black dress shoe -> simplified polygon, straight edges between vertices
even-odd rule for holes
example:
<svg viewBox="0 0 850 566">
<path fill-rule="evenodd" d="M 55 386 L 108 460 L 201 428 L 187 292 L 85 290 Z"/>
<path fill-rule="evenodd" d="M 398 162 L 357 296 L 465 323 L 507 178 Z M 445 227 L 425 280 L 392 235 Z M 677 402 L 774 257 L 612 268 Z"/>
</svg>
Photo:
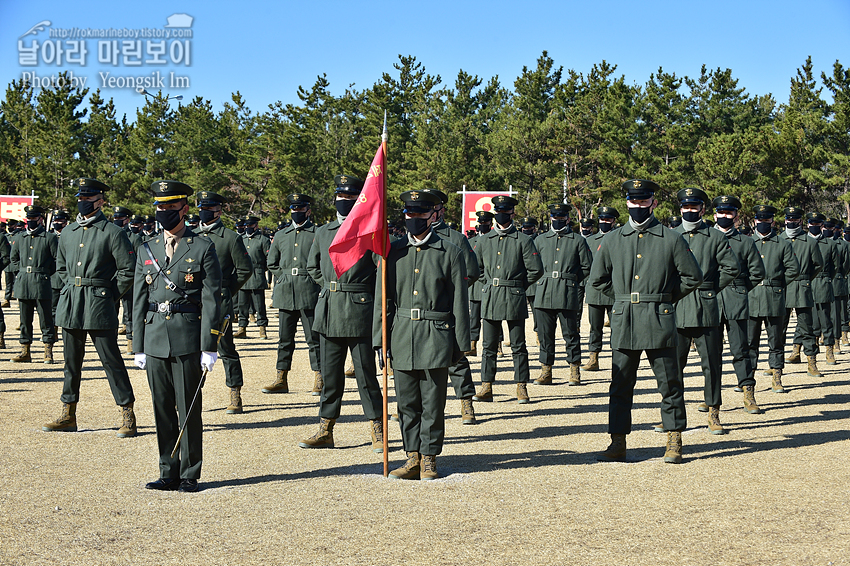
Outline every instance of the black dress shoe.
<svg viewBox="0 0 850 566">
<path fill-rule="evenodd" d="M 177 490 L 181 483 L 181 479 L 175 479 L 161 478 L 152 482 L 146 483 L 145 488 L 147 489 L 163 491 L 172 491 Z"/>
<path fill-rule="evenodd" d="M 180 482 L 178 492 L 183 493 L 192 493 L 197 492 L 199 488 L 198 481 L 194 479 L 181 479 Z"/>
</svg>

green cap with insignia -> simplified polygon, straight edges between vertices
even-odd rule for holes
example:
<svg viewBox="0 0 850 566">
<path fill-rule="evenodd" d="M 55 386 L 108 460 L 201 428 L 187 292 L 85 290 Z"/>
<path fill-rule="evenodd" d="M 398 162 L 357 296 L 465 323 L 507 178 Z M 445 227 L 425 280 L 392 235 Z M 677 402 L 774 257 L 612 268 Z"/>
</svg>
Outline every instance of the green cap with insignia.
<svg viewBox="0 0 850 566">
<path fill-rule="evenodd" d="M 226 197 L 212 191 L 200 191 L 197 195 L 197 200 L 196 205 L 198 208 L 207 207 L 213 207 L 218 206 L 227 202 Z"/>
<path fill-rule="evenodd" d="M 800 219 L 803 217 L 804 211 L 801 207 L 790 206 L 783 209 L 784 217 L 792 219 Z"/>
<path fill-rule="evenodd" d="M 422 191 L 436 195 L 440 200 L 440 204 L 446 204 L 448 201 L 448 196 L 443 192 L 439 190 L 431 188 L 426 188 Z"/>
<path fill-rule="evenodd" d="M 536 218 L 530 216 L 526 216 L 521 219 L 521 226 L 524 228 L 536 227 L 539 224 Z"/>
<path fill-rule="evenodd" d="M 131 215 L 131 210 L 125 207 L 121 206 L 112 207 L 113 214 L 113 218 L 122 218 L 127 217 Z"/>
<path fill-rule="evenodd" d="M 27 218 L 32 218 L 43 217 L 46 211 L 43 207 L 36 205 L 30 205 L 25 207 L 24 211 Z"/>
<path fill-rule="evenodd" d="M 653 197 L 655 193 L 661 190 L 660 186 L 652 181 L 643 179 L 632 179 L 622 183 L 622 188 L 626 194 L 627 200 L 645 200 Z"/>
<path fill-rule="evenodd" d="M 405 205 L 403 212 L 408 213 L 425 213 L 433 211 L 434 207 L 441 203 L 439 196 L 433 193 L 420 190 L 413 190 L 402 193 L 399 197 Z"/>
<path fill-rule="evenodd" d="M 313 198 L 311 196 L 301 193 L 293 193 L 286 196 L 289 203 L 290 208 L 299 208 L 307 206 L 307 207 L 311 206 L 313 202 Z"/>
<path fill-rule="evenodd" d="M 806 219 L 808 223 L 821 222 L 825 222 L 826 218 L 824 214 L 817 212 L 810 212 L 806 214 Z"/>
<path fill-rule="evenodd" d="M 143 223 L 146 224 L 154 224 L 156 220 L 155 221 L 155 216 L 151 215 L 145 215 L 143 218 Z"/>
<path fill-rule="evenodd" d="M 110 187 L 94 178 L 78 178 L 74 183 L 78 190 L 75 196 L 82 197 L 94 196 L 106 192 Z"/>
<path fill-rule="evenodd" d="M 62 209 L 56 209 L 52 211 L 52 215 L 54 220 L 68 220 L 69 216 L 66 210 Z"/>
<path fill-rule="evenodd" d="M 677 192 L 677 199 L 681 205 L 690 204 L 702 204 L 707 207 L 711 204 L 705 192 L 698 188 L 684 188 Z"/>
<path fill-rule="evenodd" d="M 340 193 L 352 195 L 359 195 L 363 187 L 363 181 L 355 176 L 342 174 L 340 175 L 336 175 L 334 179 L 335 187 L 335 193 Z"/>
<path fill-rule="evenodd" d="M 144 222 L 144 215 L 134 214 L 130 217 L 130 224 L 143 224 Z"/>
<path fill-rule="evenodd" d="M 243 220 L 246 225 L 249 224 L 255 224 L 259 222 L 260 218 L 256 216 L 248 214 L 250 215 L 244 215 Z"/>
<path fill-rule="evenodd" d="M 606 206 L 602 206 L 597 209 L 596 215 L 599 219 L 604 218 L 612 219 L 619 218 L 619 213 L 617 209 L 613 207 Z"/>
<path fill-rule="evenodd" d="M 200 216 L 196 214 L 190 214 L 185 217 L 185 222 L 188 223 L 195 224 L 200 223 Z"/>
<path fill-rule="evenodd" d="M 678 226 L 682 224 L 682 217 L 678 215 L 671 215 L 668 219 L 668 223 L 669 227 L 673 228 Z"/>
<path fill-rule="evenodd" d="M 840 221 L 834 217 L 826 217 L 824 221 L 824 227 L 829 228 L 834 228 Z"/>
<path fill-rule="evenodd" d="M 476 215 L 478 223 L 489 223 L 493 221 L 494 217 L 493 213 L 488 211 L 476 211 Z"/>
<path fill-rule="evenodd" d="M 188 185 L 179 181 L 169 180 L 154 181 L 150 187 L 150 191 L 155 200 L 154 203 L 156 205 L 186 199 L 194 193 L 193 189 Z"/>
<path fill-rule="evenodd" d="M 722 195 L 715 198 L 711 203 L 713 208 L 718 211 L 724 211 L 735 212 L 741 209 L 742 207 L 740 200 L 736 197 L 728 195 Z"/>
<path fill-rule="evenodd" d="M 569 217 L 570 213 L 570 205 L 565 203 L 555 203 L 548 205 L 549 214 L 553 217 Z"/>
<path fill-rule="evenodd" d="M 505 195 L 498 195 L 491 198 L 491 202 L 496 209 L 501 209 L 506 210 L 513 209 L 519 202 L 518 200 L 512 197 Z"/>
<path fill-rule="evenodd" d="M 773 218 L 776 214 L 777 210 L 775 207 L 768 205 L 757 205 L 753 207 L 753 214 L 756 219 L 766 219 Z"/>
<path fill-rule="evenodd" d="M 587 228 L 591 228 L 596 225 L 594 224 L 596 223 L 595 219 L 587 217 L 585 217 L 580 220 L 580 225 L 583 227 Z"/>
</svg>

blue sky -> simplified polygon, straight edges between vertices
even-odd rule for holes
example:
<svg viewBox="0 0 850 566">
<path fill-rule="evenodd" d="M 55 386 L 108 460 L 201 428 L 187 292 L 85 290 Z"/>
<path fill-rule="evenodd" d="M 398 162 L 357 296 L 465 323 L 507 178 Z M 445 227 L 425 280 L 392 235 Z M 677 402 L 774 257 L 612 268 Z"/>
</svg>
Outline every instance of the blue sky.
<svg viewBox="0 0 850 566">
<path fill-rule="evenodd" d="M 359 89 L 367 88 L 391 70 L 399 54 L 413 55 L 432 73 L 451 85 L 460 69 L 487 80 L 496 75 L 509 88 L 524 66 L 532 67 L 545 49 L 558 66 L 584 73 L 603 59 L 615 65 L 629 83 L 644 83 L 659 66 L 678 75 L 698 76 L 701 66 L 730 68 L 750 94 L 772 93 L 779 102 L 787 100 L 790 79 L 810 54 L 817 73 L 830 72 L 835 59 L 850 67 L 850 0 L 775 1 L 645 2 L 608 1 L 444 2 L 261 2 L 250 0 L 231 2 L 94 1 L 79 3 L 0 0 L 0 81 L 4 85 L 30 71 L 43 78 L 69 68 L 93 90 L 103 83 L 99 72 L 109 72 L 111 77 L 146 76 L 159 70 L 167 84 L 169 71 L 189 79 L 189 88 L 164 88 L 169 94 L 210 99 L 217 110 L 239 89 L 253 111 L 264 111 L 273 102 L 297 103 L 297 86 L 311 87 L 319 74 L 326 73 L 333 93 L 341 93 L 351 82 Z M 28 46 L 34 40 L 49 40 L 49 29 L 88 28 L 164 28 L 170 15 L 183 13 L 192 16 L 191 65 L 129 66 L 99 67 L 97 39 L 87 38 L 88 58 L 87 65 L 22 67 L 19 63 L 18 38 L 43 19 L 52 22 L 44 31 L 19 38 Z M 144 98 L 128 88 L 102 88 L 103 96 L 114 99 L 119 111 L 132 121 Z"/>
</svg>

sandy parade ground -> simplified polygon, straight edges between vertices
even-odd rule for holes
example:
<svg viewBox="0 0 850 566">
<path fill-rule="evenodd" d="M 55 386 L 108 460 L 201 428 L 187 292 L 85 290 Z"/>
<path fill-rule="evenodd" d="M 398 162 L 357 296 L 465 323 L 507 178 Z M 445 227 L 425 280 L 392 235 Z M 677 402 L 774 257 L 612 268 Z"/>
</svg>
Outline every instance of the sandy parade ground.
<svg viewBox="0 0 850 566">
<path fill-rule="evenodd" d="M 135 391 L 140 436 L 126 440 L 114 437 L 120 420 L 102 368 L 89 342 L 78 412 L 78 433 L 42 433 L 41 425 L 60 416 L 62 380 L 62 342 L 56 344 L 56 365 L 41 364 L 42 344 L 34 343 L 32 364 L 12 364 L 9 360 L 18 350 L 17 303 L 6 309 L 7 347 L 0 354 L 0 564 L 448 564 L 552 564 L 671 565 L 689 564 L 850 565 L 850 347 L 837 354 L 836 367 L 818 360 L 824 378 L 807 377 L 805 363 L 785 366 L 786 395 L 770 392 L 764 335 L 756 396 L 764 414 L 750 415 L 743 410 L 729 356 L 725 352 L 722 420 L 730 434 L 716 437 L 707 432 L 706 415 L 697 411 L 704 387 L 697 354 L 692 351 L 685 376 L 689 428 L 683 435 L 685 463 L 672 466 L 661 461 L 666 436 L 652 431 L 660 419 L 658 394 L 647 361 L 641 363 L 627 463 L 596 463 L 595 454 L 608 446 L 607 415 L 611 357 L 606 329 L 601 372 L 583 372 L 581 387 L 569 387 L 563 340 L 558 339 L 554 386 L 529 385 L 531 404 L 517 405 L 510 357 L 500 357 L 494 403 L 475 403 L 479 424 L 461 425 L 459 401 L 448 391 L 446 447 L 437 462 L 442 479 L 432 482 L 384 480 L 380 454 L 374 454 L 353 379 L 349 380 L 333 449 L 303 450 L 296 443 L 317 430 L 318 398 L 309 394 L 313 378 L 301 333 L 287 394 L 263 395 L 259 388 L 274 381 L 277 313 L 270 308 L 269 340 L 260 340 L 255 325 L 249 326 L 249 339 L 238 341 L 245 374 L 244 415 L 225 415 L 228 396 L 221 362 L 211 373 L 203 393 L 204 459 L 200 493 L 152 492 L 142 486 L 158 476 L 151 398 L 145 373 L 132 366 L 132 355 L 124 355 Z M 390 422 L 390 469 L 404 461 L 398 424 Z M 533 378 L 539 373 L 538 350 L 528 319 L 527 330 Z M 479 384 L 480 357 L 472 358 L 473 378 Z"/>
</svg>

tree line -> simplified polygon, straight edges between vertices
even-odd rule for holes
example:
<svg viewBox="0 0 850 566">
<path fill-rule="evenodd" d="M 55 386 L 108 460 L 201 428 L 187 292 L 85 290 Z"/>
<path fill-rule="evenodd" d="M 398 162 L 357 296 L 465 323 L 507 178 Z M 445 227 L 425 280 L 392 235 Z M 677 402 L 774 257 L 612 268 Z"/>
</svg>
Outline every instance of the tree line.
<svg viewBox="0 0 850 566">
<path fill-rule="evenodd" d="M 620 183 L 629 178 L 651 178 L 663 187 L 659 217 L 673 212 L 678 189 L 699 186 L 711 196 L 733 194 L 740 198 L 747 214 L 754 204 L 794 205 L 845 218 L 850 210 L 850 73 L 836 60 L 830 72 L 817 74 L 809 57 L 791 78 L 789 100 L 779 103 L 770 95 L 750 95 L 729 70 L 701 68 L 697 77 L 679 76 L 659 68 L 644 84 L 630 82 L 605 60 L 585 72 L 562 69 L 544 50 L 534 66 L 524 67 L 510 89 L 496 77 L 486 80 L 461 70 L 450 87 L 411 56 L 403 56 L 371 87 L 360 91 L 352 85 L 334 96 L 324 74 L 310 88 L 298 88 L 298 104 L 274 103 L 261 113 L 251 110 L 239 91 L 218 111 L 202 97 L 174 105 L 163 92 L 148 98 L 132 122 L 116 116 L 114 104 L 96 91 L 84 103 L 89 91 L 67 83 L 36 91 L 22 81 L 10 82 L 0 106 L 0 180 L 8 194 L 28 195 L 34 191 L 41 206 L 75 208 L 71 180 L 82 176 L 98 178 L 112 187 L 108 200 L 143 214 L 152 212 L 147 189 L 154 180 L 173 179 L 228 196 L 227 219 L 248 213 L 259 215 L 269 227 L 286 217 L 286 194 L 300 191 L 315 196 L 314 213 L 323 221 L 333 217 L 333 176 L 343 172 L 364 178 L 380 140 L 385 109 L 388 117 L 388 208 L 392 218 L 401 214 L 395 196 L 406 190 L 433 187 L 450 194 L 450 219 L 459 220 L 459 190 L 515 190 L 520 201 L 518 213 L 545 219 L 548 202 L 570 202 L 577 218 L 590 215 L 599 204 L 626 209 Z"/>
</svg>

